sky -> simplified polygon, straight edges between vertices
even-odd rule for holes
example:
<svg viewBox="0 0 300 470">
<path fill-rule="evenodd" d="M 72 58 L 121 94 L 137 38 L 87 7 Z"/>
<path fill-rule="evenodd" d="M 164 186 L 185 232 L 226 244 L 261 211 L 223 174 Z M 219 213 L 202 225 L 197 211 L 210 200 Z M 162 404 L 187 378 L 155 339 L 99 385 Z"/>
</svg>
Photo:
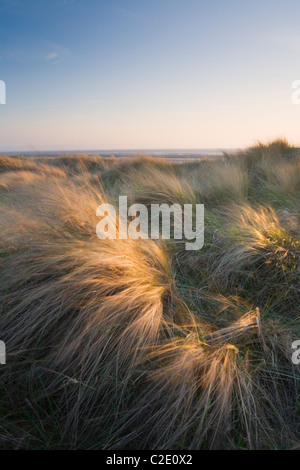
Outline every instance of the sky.
<svg viewBox="0 0 300 470">
<path fill-rule="evenodd" d="M 240 148 L 279 137 L 285 137 L 293 144 L 300 146 L 300 106 L 292 103 L 292 83 L 300 78 L 300 2 L 295 0 L 70 0 L 0 0 L 0 79 L 6 83 L 6 104 L 0 104 L 0 151 L 20 151 L 112 149 L 155 149 Z"/>
</svg>

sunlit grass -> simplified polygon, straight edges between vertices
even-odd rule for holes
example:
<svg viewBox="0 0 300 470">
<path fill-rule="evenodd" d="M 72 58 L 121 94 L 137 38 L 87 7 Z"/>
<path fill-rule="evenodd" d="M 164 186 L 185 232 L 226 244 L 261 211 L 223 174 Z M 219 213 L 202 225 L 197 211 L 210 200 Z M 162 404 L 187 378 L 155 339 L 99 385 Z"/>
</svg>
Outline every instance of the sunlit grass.
<svg viewBox="0 0 300 470">
<path fill-rule="evenodd" d="M 300 258 L 299 153 L 283 140 L 265 145 L 261 144 L 237 156 L 177 165 L 147 157 L 120 160 L 82 155 L 42 158 L 0 157 L 0 293 L 1 297 L 0 336 L 7 344 L 7 366 L 0 368 L 0 447 L 5 448 L 97 448 L 108 449 L 295 448 L 299 447 L 299 372 L 291 360 L 291 342 L 300 338 L 299 306 L 300 298 Z M 115 202 L 119 195 L 128 195 L 130 201 L 144 203 L 205 203 L 205 245 L 201 251 L 187 252 L 176 240 L 99 240 L 96 235 L 96 207 L 103 202 Z"/>
</svg>

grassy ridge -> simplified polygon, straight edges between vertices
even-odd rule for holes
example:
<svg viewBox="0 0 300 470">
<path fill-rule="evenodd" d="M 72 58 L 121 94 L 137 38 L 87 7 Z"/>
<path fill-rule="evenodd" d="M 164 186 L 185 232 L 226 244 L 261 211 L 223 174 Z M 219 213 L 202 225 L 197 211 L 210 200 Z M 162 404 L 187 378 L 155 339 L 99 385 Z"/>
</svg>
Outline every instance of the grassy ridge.
<svg viewBox="0 0 300 470">
<path fill-rule="evenodd" d="M 81 155 L 56 158 L 28 158 L 0 156 L 0 226 L 1 286 L 0 337 L 7 345 L 7 366 L 0 367 L 0 447 L 5 448 L 195 449 L 204 448 L 262 449 L 299 448 L 299 366 L 292 365 L 292 341 L 300 338 L 299 304 L 300 296 L 300 154 L 282 140 L 265 145 L 260 144 L 238 155 L 224 155 L 223 159 L 177 164 L 145 157 L 119 161 Z M 202 250 L 188 253 L 177 239 L 167 242 L 148 240 L 99 240 L 96 236 L 96 207 L 103 202 L 116 202 L 119 195 L 128 195 L 130 202 L 150 203 L 205 203 L 205 244 Z"/>
</svg>

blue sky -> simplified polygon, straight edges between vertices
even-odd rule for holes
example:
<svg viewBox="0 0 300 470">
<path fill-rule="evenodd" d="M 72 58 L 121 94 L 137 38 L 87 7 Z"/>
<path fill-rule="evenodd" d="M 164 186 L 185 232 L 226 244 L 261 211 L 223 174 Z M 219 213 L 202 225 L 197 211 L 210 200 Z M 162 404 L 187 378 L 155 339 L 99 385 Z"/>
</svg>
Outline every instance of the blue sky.
<svg viewBox="0 0 300 470">
<path fill-rule="evenodd" d="M 0 151 L 30 150 L 81 149 L 222 148 L 247 146 L 259 139 L 265 140 L 285 135 L 292 143 L 299 145 L 300 107 L 291 103 L 292 82 L 300 78 L 300 3 L 296 1 L 262 0 L 53 0 L 0 0 L 0 80 L 5 80 L 7 91 L 7 104 L 0 106 Z"/>
</svg>

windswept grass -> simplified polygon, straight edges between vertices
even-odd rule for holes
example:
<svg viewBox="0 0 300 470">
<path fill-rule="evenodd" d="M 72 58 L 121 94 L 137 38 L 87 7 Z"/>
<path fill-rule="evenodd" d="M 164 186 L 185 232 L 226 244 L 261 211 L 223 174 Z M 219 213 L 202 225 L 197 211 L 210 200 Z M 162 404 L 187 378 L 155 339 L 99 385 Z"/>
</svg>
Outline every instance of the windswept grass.
<svg viewBox="0 0 300 470">
<path fill-rule="evenodd" d="M 0 339 L 7 343 L 7 365 L 0 368 L 0 444 L 1 448 L 168 449 L 260 449 L 299 448 L 299 367 L 292 364 L 292 341 L 300 338 L 299 306 L 300 298 L 300 259 L 299 152 L 282 140 L 265 145 L 260 144 L 237 156 L 176 165 L 146 157 L 116 161 L 99 157 L 75 156 L 56 158 L 0 157 L 0 232 L 1 282 Z M 99 240 L 96 235 L 96 207 L 103 202 L 114 202 L 119 195 L 128 195 L 130 201 L 144 203 L 204 203 L 206 210 L 205 246 L 200 251 L 186 252 L 175 239 L 165 244 L 160 240 Z"/>
</svg>

